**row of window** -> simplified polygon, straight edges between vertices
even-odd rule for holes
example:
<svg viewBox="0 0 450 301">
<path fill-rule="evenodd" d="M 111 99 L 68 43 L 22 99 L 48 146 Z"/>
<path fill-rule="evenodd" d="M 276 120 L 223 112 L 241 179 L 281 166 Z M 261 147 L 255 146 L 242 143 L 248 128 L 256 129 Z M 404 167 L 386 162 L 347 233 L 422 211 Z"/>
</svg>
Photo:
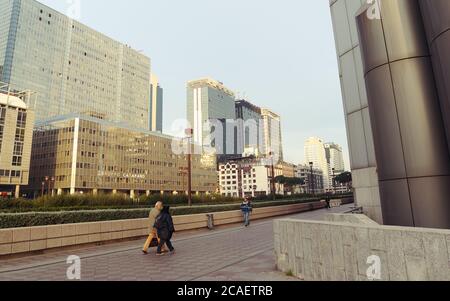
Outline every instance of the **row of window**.
<svg viewBox="0 0 450 301">
<path fill-rule="evenodd" d="M 6 177 L 19 178 L 21 175 L 21 171 L 12 170 L 0 170 L 0 177 Z"/>
</svg>

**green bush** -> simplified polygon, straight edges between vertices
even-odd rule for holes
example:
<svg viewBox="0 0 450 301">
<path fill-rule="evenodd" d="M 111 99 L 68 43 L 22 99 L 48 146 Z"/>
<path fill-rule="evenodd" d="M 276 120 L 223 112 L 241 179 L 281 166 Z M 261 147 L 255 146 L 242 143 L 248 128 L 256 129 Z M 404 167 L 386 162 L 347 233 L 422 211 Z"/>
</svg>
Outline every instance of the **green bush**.
<svg viewBox="0 0 450 301">
<path fill-rule="evenodd" d="M 143 209 L 119 209 L 97 210 L 70 211 L 52 212 L 7 213 L 0 213 L 0 229 L 51 225 L 106 221 L 147 218 L 149 213 L 150 209 L 141 208 Z M 170 210 L 174 216 L 205 213 L 229 211 L 240 209 L 240 203 L 235 204 L 219 205 L 207 205 L 188 207 L 175 207 Z M 258 208 L 303 203 L 308 203 L 308 200 L 284 200 L 286 201 L 264 202 L 255 202 L 253 207 Z"/>
</svg>

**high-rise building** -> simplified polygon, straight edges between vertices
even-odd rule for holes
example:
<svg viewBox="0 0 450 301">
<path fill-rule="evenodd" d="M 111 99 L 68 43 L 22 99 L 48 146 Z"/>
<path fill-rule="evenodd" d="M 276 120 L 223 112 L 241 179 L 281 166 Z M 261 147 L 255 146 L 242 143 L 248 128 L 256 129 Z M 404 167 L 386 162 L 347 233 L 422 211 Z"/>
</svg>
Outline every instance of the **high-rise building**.
<svg viewBox="0 0 450 301">
<path fill-rule="evenodd" d="M 32 134 L 34 122 L 34 113 L 27 104 L 34 102 L 29 98 L 33 95 L 29 92 L 12 92 L 8 85 L 0 84 L 0 197 L 5 195 L 8 196 L 20 197 L 20 190 L 21 186 L 28 185 L 32 140 Z"/>
<path fill-rule="evenodd" d="M 162 132 L 163 130 L 163 89 L 160 85 L 158 77 L 154 74 L 151 74 L 150 89 L 150 97 L 151 101 L 150 103 L 149 128 L 151 131 Z"/>
<path fill-rule="evenodd" d="M 134 128 L 84 115 L 70 114 L 37 124 L 34 133 L 31 166 L 30 184 L 28 190 L 38 197 L 41 193 L 41 183 L 43 178 L 48 177 L 55 179 L 50 185 L 51 194 L 102 193 L 121 193 L 128 194 L 133 198 L 143 195 L 166 193 L 185 193 L 188 189 L 188 181 L 186 172 L 188 163 L 186 155 L 174 153 L 172 146 L 175 138 L 146 130 L 138 130 Z M 193 154 L 192 159 L 192 191 L 199 193 L 215 193 L 217 189 L 217 175 L 215 158 L 207 155 Z"/>
<path fill-rule="evenodd" d="M 282 129 L 281 124 L 281 117 L 268 109 L 261 109 L 261 113 L 263 122 L 263 133 L 264 131 L 262 153 L 269 157 L 272 153 L 275 162 L 282 162 L 284 157 L 283 154 Z"/>
<path fill-rule="evenodd" d="M 239 133 L 240 135 L 241 144 L 244 148 L 244 152 L 246 156 L 252 155 L 257 157 L 261 154 L 261 150 L 263 142 L 263 135 L 264 137 L 262 121 L 261 108 L 245 100 L 237 100 L 235 105 L 236 107 L 236 118 L 243 121 L 243 130 Z"/>
<path fill-rule="evenodd" d="M 355 161 L 363 164 L 364 145 L 368 146 L 365 128 L 371 126 L 373 135 L 369 143 L 373 143 L 378 180 L 364 172 L 354 174 L 355 184 L 363 183 L 367 186 L 379 185 L 380 205 L 384 223 L 392 225 L 444 228 L 450 228 L 450 203 L 448 199 L 450 192 L 450 158 L 448 148 L 448 139 L 450 119 L 448 112 L 448 90 L 450 79 L 443 70 L 447 70 L 449 65 L 448 54 L 449 45 L 448 38 L 450 1 L 409 0 L 381 0 L 368 2 L 356 0 L 331 0 L 330 4 L 334 22 L 336 41 L 340 65 L 343 92 L 346 109 L 353 170 L 366 165 L 355 165 Z M 378 203 L 369 204 L 370 194 L 360 194 L 365 191 L 357 188 L 357 203 L 369 209 L 378 207 Z M 361 109 L 355 101 L 358 94 L 367 102 L 367 110 Z M 347 108 L 353 104 L 353 110 Z"/>
<path fill-rule="evenodd" d="M 187 82 L 187 119 L 194 131 L 193 138 L 195 144 L 208 147 L 217 145 L 217 149 L 222 146 L 221 150 L 225 151 L 225 153 L 218 153 L 225 156 L 227 149 L 234 150 L 236 142 L 239 139 L 233 134 L 237 132 L 233 130 L 237 125 L 236 123 L 235 100 L 235 94 L 222 83 L 213 79 L 207 78 L 203 79 L 195 80 Z M 213 141 L 221 139 L 225 131 L 227 132 L 226 141 Z M 222 126 L 227 126 L 226 130 Z"/>
<path fill-rule="evenodd" d="M 325 146 L 324 142 L 319 138 L 315 137 L 311 137 L 306 140 L 304 148 L 305 152 L 306 165 L 312 163 L 314 168 L 321 170 L 323 174 L 323 181 L 325 190 L 331 189 L 330 176 L 329 177 L 330 172 L 330 168 L 327 160 Z"/>
<path fill-rule="evenodd" d="M 0 25 L 0 57 L 1 81 L 14 85 L 19 90 L 29 89 L 37 93 L 35 113 L 37 122 L 51 117 L 75 112 L 95 116 L 102 119 L 125 123 L 137 128 L 148 129 L 150 91 L 149 87 L 150 69 L 150 59 L 141 53 L 98 32 L 34 0 L 1 0 L 0 5 L 1 20 Z"/>
<path fill-rule="evenodd" d="M 345 166 L 344 162 L 343 151 L 341 146 L 335 143 L 329 142 L 331 143 L 325 143 L 325 149 L 327 161 L 329 165 L 331 170 L 333 170 L 334 168 L 335 173 L 341 173 L 345 171 Z"/>
</svg>

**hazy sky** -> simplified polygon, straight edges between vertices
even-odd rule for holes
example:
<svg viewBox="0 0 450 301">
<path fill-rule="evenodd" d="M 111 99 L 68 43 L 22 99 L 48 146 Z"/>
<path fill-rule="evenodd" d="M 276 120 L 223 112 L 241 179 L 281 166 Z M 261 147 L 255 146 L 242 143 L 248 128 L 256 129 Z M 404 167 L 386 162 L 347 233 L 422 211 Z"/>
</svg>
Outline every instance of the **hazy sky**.
<svg viewBox="0 0 450 301">
<path fill-rule="evenodd" d="M 40 0 L 46 4 L 64 13 L 68 13 L 71 3 L 80 1 L 80 17 L 79 21 L 121 42 L 125 43 L 151 57 L 153 72 L 157 74 L 164 89 L 164 131 L 170 135 L 172 122 L 186 116 L 186 81 L 202 77 L 213 77 L 257 105 L 269 108 L 281 115 L 282 119 L 285 159 L 293 163 L 304 163 L 304 141 L 311 136 L 316 136 L 343 145 L 346 165 L 349 169 L 348 151 L 342 100 L 339 83 L 336 54 L 328 0 L 134 0 Z"/>
</svg>

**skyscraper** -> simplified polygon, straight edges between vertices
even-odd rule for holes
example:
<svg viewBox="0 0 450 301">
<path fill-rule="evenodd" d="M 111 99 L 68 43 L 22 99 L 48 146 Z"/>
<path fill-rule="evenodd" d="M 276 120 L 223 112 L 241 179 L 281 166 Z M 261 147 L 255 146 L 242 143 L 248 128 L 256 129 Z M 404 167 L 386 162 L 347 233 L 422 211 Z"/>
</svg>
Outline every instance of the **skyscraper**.
<svg viewBox="0 0 450 301">
<path fill-rule="evenodd" d="M 321 170 L 323 174 L 323 178 L 324 188 L 326 190 L 331 188 L 329 175 L 330 173 L 330 168 L 327 159 L 324 142 L 319 138 L 315 137 L 311 137 L 306 140 L 304 148 L 305 152 L 305 157 L 306 165 L 313 162 L 313 168 Z"/>
<path fill-rule="evenodd" d="M 281 117 L 268 109 L 262 109 L 261 114 L 263 122 L 264 140 L 262 153 L 268 156 L 272 153 L 274 158 L 275 162 L 280 162 L 284 160 L 283 152 L 281 120 Z"/>
<path fill-rule="evenodd" d="M 345 167 L 343 155 L 342 147 L 335 143 L 331 142 L 329 143 L 325 143 L 325 146 L 324 144 L 326 154 L 327 162 L 329 165 L 331 170 L 333 170 L 334 169 L 336 173 L 341 173 L 345 171 Z"/>
<path fill-rule="evenodd" d="M 227 131 L 227 140 L 220 143 L 226 153 L 227 146 L 222 146 L 227 143 L 235 143 L 237 138 L 234 134 L 237 132 L 233 130 L 236 118 L 235 105 L 235 94 L 222 83 L 216 80 L 209 78 L 205 78 L 187 82 L 187 119 L 194 131 L 193 138 L 194 142 L 198 145 L 207 146 L 214 146 L 214 139 L 207 139 L 215 135 L 218 139 L 223 136 L 224 132 Z M 228 148 L 233 150 L 236 148 L 229 145 Z M 230 127 L 225 129 L 226 125 Z"/>
<path fill-rule="evenodd" d="M 162 132 L 163 128 L 163 89 L 160 85 L 158 77 L 154 74 L 151 74 L 150 89 L 150 100 L 151 98 L 150 106 L 150 110 L 149 121 L 150 125 L 149 128 L 151 131 Z"/>
<path fill-rule="evenodd" d="M 262 121 L 261 108 L 245 100 L 236 100 L 236 119 L 244 121 L 243 129 L 240 133 L 240 139 L 244 149 L 245 156 L 253 155 L 258 157 L 261 153 L 262 142 L 263 136 L 263 126 Z"/>
<path fill-rule="evenodd" d="M 44 120 L 53 116 L 76 112 L 97 117 L 101 119 L 125 123 L 135 127 L 144 129 L 148 128 L 150 90 L 149 92 L 150 59 L 126 45 L 120 43 L 34 0 L 1 0 L 0 5 L 1 19 L 0 26 L 0 57 L 1 81 L 14 85 L 18 90 L 31 90 L 37 92 L 37 98 L 35 111 L 37 121 Z"/>
</svg>

